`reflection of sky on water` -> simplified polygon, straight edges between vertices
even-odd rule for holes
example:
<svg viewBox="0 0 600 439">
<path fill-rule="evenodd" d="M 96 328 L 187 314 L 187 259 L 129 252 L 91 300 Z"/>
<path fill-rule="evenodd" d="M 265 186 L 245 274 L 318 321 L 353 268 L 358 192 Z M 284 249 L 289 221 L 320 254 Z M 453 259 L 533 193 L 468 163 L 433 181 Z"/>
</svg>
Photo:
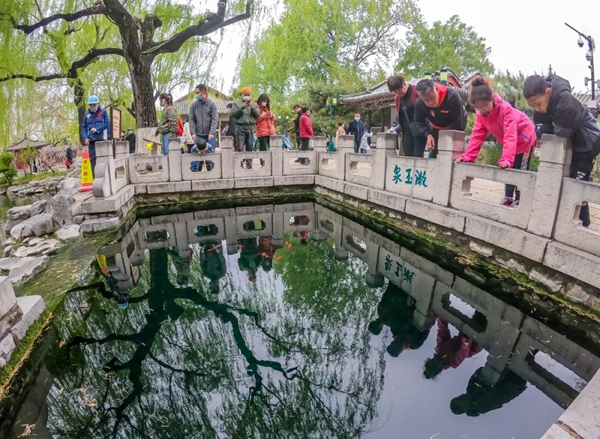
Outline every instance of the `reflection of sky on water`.
<svg viewBox="0 0 600 439">
<path fill-rule="evenodd" d="M 427 333 L 413 327 L 414 300 L 387 281 L 380 289 L 366 285 L 368 265 L 352 254 L 346 262 L 335 256 L 333 239 L 318 242 L 303 232 L 285 234 L 281 248 L 272 255 L 254 247 L 260 238 L 238 239 L 238 253 L 227 255 L 227 241 L 191 245 L 192 257 L 181 257 L 181 249 L 147 250 L 127 310 L 119 309 L 115 300 L 91 290 L 71 293 L 55 319 L 59 340 L 47 356 L 47 365 L 55 381 L 48 398 L 49 409 L 48 428 L 58 437 L 73 437 L 76 431 L 90 439 L 112 436 L 119 405 L 130 395 L 136 396 L 122 411 L 128 418 L 119 423 L 115 437 L 139 438 L 220 437 L 279 437 L 452 438 L 521 439 L 540 437 L 562 412 L 562 408 L 534 386 L 513 375 L 517 390 L 480 416 L 454 415 L 450 402 L 474 389 L 480 399 L 488 389 L 477 390 L 478 371 L 487 363 L 487 351 L 476 353 L 432 379 L 424 378 L 424 366 L 439 347 L 436 321 Z M 535 361 L 578 390 L 583 380 L 540 353 Z M 452 293 L 448 305 L 468 319 L 481 322 L 474 307 Z M 402 339 L 405 330 L 415 349 L 400 351 L 396 359 L 387 352 L 395 334 Z M 343 242 L 365 259 L 369 245 L 355 237 Z M 129 369 L 119 366 L 128 364 L 139 357 L 141 385 L 135 386 Z M 73 344 L 68 364 L 61 355 L 63 345 Z M 370 324 L 376 320 L 384 322 L 381 332 L 373 331 Z M 449 339 L 465 341 L 451 325 Z M 137 333 L 147 334 L 134 340 L 126 338 Z M 101 343 L 94 342 L 117 335 L 116 339 Z M 215 258 L 215 250 L 221 248 L 222 258 Z M 219 292 L 212 295 L 216 278 Z M 272 266 L 263 262 L 272 256 Z"/>
</svg>

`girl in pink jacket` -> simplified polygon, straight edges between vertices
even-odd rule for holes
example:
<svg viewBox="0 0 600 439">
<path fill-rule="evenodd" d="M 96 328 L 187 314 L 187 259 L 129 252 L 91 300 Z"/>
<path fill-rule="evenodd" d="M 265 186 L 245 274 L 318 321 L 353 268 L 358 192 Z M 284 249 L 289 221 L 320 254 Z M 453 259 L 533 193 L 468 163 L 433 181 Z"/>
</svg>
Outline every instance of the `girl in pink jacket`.
<svg viewBox="0 0 600 439">
<path fill-rule="evenodd" d="M 476 109 L 476 117 L 472 133 L 465 153 L 459 158 L 457 162 L 474 162 L 488 134 L 491 133 L 503 147 L 502 154 L 497 166 L 501 168 L 509 168 L 527 170 L 529 165 L 530 156 L 536 141 L 535 126 L 526 114 L 514 108 L 497 94 L 493 93 L 488 81 L 480 77 L 472 81 L 472 89 L 470 95 L 470 101 Z M 501 204 L 511 207 L 517 206 L 521 195 L 514 185 L 506 184 L 505 189 L 505 196 Z"/>
</svg>

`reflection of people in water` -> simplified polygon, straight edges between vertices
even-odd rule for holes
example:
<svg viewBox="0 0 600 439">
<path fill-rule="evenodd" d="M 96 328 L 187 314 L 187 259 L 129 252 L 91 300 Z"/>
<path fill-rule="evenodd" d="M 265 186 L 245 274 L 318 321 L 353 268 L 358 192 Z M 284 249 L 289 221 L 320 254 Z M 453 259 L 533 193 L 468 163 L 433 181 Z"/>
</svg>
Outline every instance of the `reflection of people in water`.
<svg viewBox="0 0 600 439">
<path fill-rule="evenodd" d="M 219 241 L 207 242 L 201 246 L 200 263 L 203 275 L 209 279 L 209 291 L 214 294 L 219 294 L 219 280 L 226 275 L 226 263 L 222 247 L 222 243 Z"/>
<path fill-rule="evenodd" d="M 303 215 L 291 216 L 289 222 L 290 222 L 290 226 L 294 227 L 299 226 L 305 226 L 309 224 L 310 220 L 308 216 Z M 294 237 L 300 238 L 300 242 L 303 246 L 308 244 L 308 239 L 310 235 L 310 231 L 306 230 L 307 231 L 298 231 L 293 233 Z"/>
<path fill-rule="evenodd" d="M 425 378 L 430 379 L 436 377 L 444 370 L 451 368 L 457 368 L 467 359 L 472 357 L 483 350 L 477 343 L 461 333 L 452 338 L 448 325 L 448 323 L 444 320 L 438 317 L 437 322 L 438 329 L 437 340 L 437 345 L 435 349 L 435 355 L 426 361 L 424 373 Z M 476 310 L 473 320 L 477 321 L 486 318 Z"/>
<path fill-rule="evenodd" d="M 377 319 L 369 324 L 369 331 L 374 335 L 380 335 L 384 325 L 389 326 L 393 336 L 393 340 L 386 350 L 393 357 L 398 357 L 401 352 L 405 350 L 415 350 L 421 347 L 429 335 L 429 330 L 421 331 L 416 328 L 413 324 L 413 317 L 415 310 L 415 301 L 398 287 L 390 282 L 387 287 L 378 306 L 378 315 Z"/>
<path fill-rule="evenodd" d="M 505 404 L 516 398 L 526 389 L 527 385 L 526 381 L 509 370 L 496 385 L 492 386 L 488 385 L 480 379 L 481 372 L 483 368 L 479 368 L 473 375 L 469 381 L 466 391 L 466 393 L 453 399 L 450 404 L 451 411 L 456 415 L 466 414 L 467 416 L 474 417 L 481 415 L 500 408 Z"/>
<path fill-rule="evenodd" d="M 264 271 L 267 272 L 271 270 L 273 258 L 276 251 L 272 243 L 272 236 L 266 235 L 258 238 L 258 250 L 262 258 L 261 265 Z"/>
<path fill-rule="evenodd" d="M 242 249 L 238 261 L 238 265 L 241 271 L 247 271 L 250 282 L 256 283 L 257 277 L 257 270 L 262 262 L 262 257 L 257 244 L 257 238 L 244 238 L 238 240 L 238 246 Z"/>
<path fill-rule="evenodd" d="M 102 290 L 101 292 L 105 298 L 110 299 L 116 299 L 118 303 L 119 308 L 123 309 L 127 309 L 129 305 L 129 296 L 128 292 L 121 292 L 118 286 L 118 282 L 108 268 L 106 259 L 106 255 L 98 254 L 96 260 L 99 266 L 101 272 L 110 290 Z"/>
<path fill-rule="evenodd" d="M 178 247 L 174 247 L 168 250 L 171 255 L 171 258 L 176 270 L 176 281 L 179 286 L 184 286 L 188 285 L 189 281 L 190 267 L 190 263 L 193 258 L 193 252 L 191 248 L 189 248 L 189 256 L 182 257 L 179 255 L 179 251 Z"/>
</svg>

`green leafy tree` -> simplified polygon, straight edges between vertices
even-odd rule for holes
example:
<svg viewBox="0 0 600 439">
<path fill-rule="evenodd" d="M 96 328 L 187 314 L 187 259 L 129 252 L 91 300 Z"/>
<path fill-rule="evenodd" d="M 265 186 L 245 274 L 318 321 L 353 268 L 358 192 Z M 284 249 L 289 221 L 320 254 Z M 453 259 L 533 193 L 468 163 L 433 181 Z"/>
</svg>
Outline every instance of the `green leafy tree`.
<svg viewBox="0 0 600 439">
<path fill-rule="evenodd" d="M 339 89 L 346 93 L 360 89 L 361 84 L 371 83 L 378 75 L 381 70 L 379 66 L 387 62 L 392 48 L 398 46 L 402 28 L 421 20 L 419 11 L 413 0 L 345 0 L 324 2 L 319 0 L 284 0 L 284 13 L 280 21 L 270 26 L 261 38 L 249 48 L 241 62 L 240 79 L 241 84 L 250 86 L 260 92 L 268 93 L 274 103 L 308 102 L 308 91 L 311 87 Z"/>
<path fill-rule="evenodd" d="M 401 46 L 398 63 L 395 69 L 408 77 L 420 77 L 427 71 L 434 71 L 444 67 L 449 67 L 461 78 L 478 72 L 484 75 L 489 75 L 493 73 L 494 69 L 489 57 L 492 49 L 486 45 L 485 38 L 479 36 L 472 27 L 462 22 L 459 17 L 454 15 L 444 23 L 437 21 L 430 27 L 423 23 L 418 23 L 409 30 L 406 40 Z"/>
<path fill-rule="evenodd" d="M 0 174 L 2 174 L 3 179 L 8 185 L 12 185 L 13 180 L 17 175 L 17 171 L 13 161 L 13 155 L 9 152 L 4 152 L 0 154 Z"/>
<path fill-rule="evenodd" d="M 531 118 L 533 116 L 533 112 L 527 103 L 523 95 L 523 89 L 524 83 L 528 75 L 526 75 L 520 71 L 517 73 L 512 73 L 508 71 L 497 73 L 494 77 L 495 87 L 495 91 L 502 96 L 504 100 L 514 103 L 514 107 L 528 114 Z"/>
<path fill-rule="evenodd" d="M 251 0 L 242 13 L 230 18 L 226 17 L 227 1 L 219 1 L 216 13 L 209 12 L 198 15 L 190 4 L 184 5 L 168 0 L 149 2 L 141 0 L 126 2 L 118 0 L 104 0 L 91 6 L 80 0 L 61 0 L 42 5 L 35 2 L 21 2 L 17 0 L 5 0 L 0 15 L 0 25 L 3 46 L 0 58 L 2 62 L 9 58 L 8 53 L 18 48 L 25 49 L 31 44 L 31 49 L 22 53 L 32 52 L 32 61 L 20 65 L 16 62 L 7 62 L 5 69 L 8 73 L 0 78 L 0 82 L 23 79 L 39 82 L 51 80 L 66 80 L 75 90 L 78 111 L 82 112 L 85 93 L 80 76 L 80 72 L 104 57 L 117 57 L 126 68 L 129 81 L 120 81 L 125 87 L 130 86 L 133 95 L 132 108 L 138 127 L 151 127 L 157 124 L 155 107 L 156 91 L 152 85 L 166 81 L 154 69 L 155 63 L 186 48 L 193 53 L 197 44 L 205 42 L 206 36 L 222 28 L 233 24 L 250 16 Z M 44 51 L 48 52 L 48 45 L 55 51 L 53 58 L 43 57 Z M 104 65 L 105 69 L 112 70 L 111 62 Z M 166 71 L 173 64 L 164 61 Z M 232 9 L 237 9 L 238 2 L 234 2 Z M 15 87 L 9 87 L 14 95 Z"/>
</svg>

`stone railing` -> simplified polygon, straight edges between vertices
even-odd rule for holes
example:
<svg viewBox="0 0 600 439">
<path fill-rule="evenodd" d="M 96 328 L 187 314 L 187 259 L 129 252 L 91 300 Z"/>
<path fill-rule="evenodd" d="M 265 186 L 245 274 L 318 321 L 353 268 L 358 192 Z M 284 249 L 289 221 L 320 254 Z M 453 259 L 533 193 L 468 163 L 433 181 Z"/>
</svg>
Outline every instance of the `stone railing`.
<svg viewBox="0 0 600 439">
<path fill-rule="evenodd" d="M 94 197 L 83 203 L 83 211 L 88 217 L 82 228 L 83 232 L 94 232 L 117 225 L 133 203 L 129 201 L 137 194 L 168 194 L 226 189 L 247 189 L 291 185 L 316 186 L 321 193 L 331 192 L 351 196 L 359 202 L 369 202 L 461 233 L 474 240 L 473 248 L 488 257 L 494 255 L 494 247 L 506 250 L 572 277 L 600 290 L 600 234 L 594 229 L 584 228 L 578 218 L 581 201 L 600 204 L 600 185 L 568 179 L 572 151 L 566 141 L 554 136 L 543 136 L 538 172 L 523 171 L 456 162 L 464 147 L 464 132 L 444 131 L 440 134 L 437 160 L 396 156 L 396 137 L 385 133 L 374 136 L 372 148 L 368 154 L 354 154 L 354 137 L 342 135 L 339 152 L 326 152 L 326 138 L 316 137 L 313 142 L 314 149 L 307 151 L 285 151 L 281 149 L 281 137 L 272 136 L 270 152 L 233 152 L 233 138 L 223 137 L 220 154 L 181 154 L 179 140 L 172 140 L 169 155 L 127 154 L 124 142 L 117 142 L 114 156 L 111 142 L 97 142 L 96 180 L 94 184 Z M 520 192 L 520 203 L 512 207 L 500 205 L 501 196 L 492 202 L 473 194 L 473 179 L 516 185 Z M 556 290 L 556 282 L 517 263 L 517 268 Z M 600 299 L 591 296 L 579 297 L 574 292 L 573 297 L 600 308 Z"/>
</svg>

